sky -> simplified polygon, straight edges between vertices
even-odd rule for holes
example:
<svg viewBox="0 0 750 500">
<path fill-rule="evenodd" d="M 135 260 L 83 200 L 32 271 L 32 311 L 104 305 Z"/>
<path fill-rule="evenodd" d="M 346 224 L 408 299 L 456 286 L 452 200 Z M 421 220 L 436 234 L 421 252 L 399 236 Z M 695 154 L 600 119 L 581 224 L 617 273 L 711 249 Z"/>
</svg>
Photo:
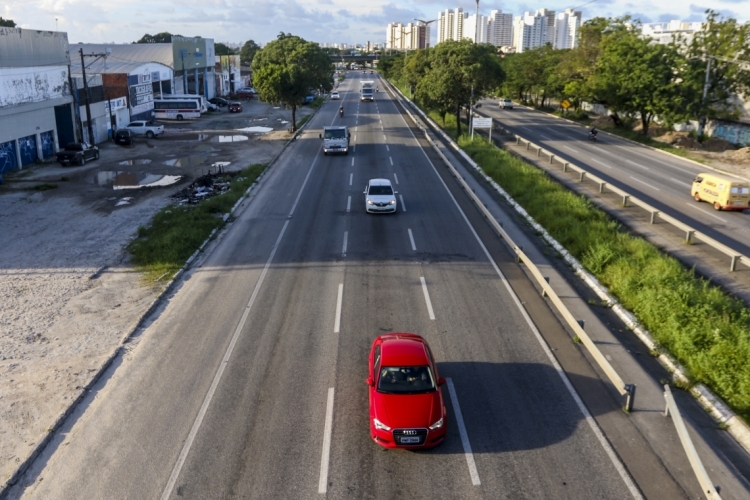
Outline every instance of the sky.
<svg viewBox="0 0 750 500">
<path fill-rule="evenodd" d="M 459 7 L 472 14 L 477 7 L 474 0 L 402 0 L 397 3 L 390 0 L 189 0 L 5 0 L 0 17 L 14 20 L 19 28 L 67 32 L 70 43 L 132 43 L 144 35 L 165 32 L 191 37 L 212 38 L 216 42 L 241 44 L 250 39 L 262 45 L 276 38 L 281 31 L 320 43 L 385 43 L 387 24 L 393 22 L 410 23 L 415 18 L 426 20 L 436 19 L 438 12 Z M 750 0 L 688 0 L 683 2 L 646 0 L 539 0 L 503 1 L 479 0 L 479 14 L 489 15 L 491 10 L 497 9 L 515 16 L 542 8 L 559 11 L 570 8 L 582 11 L 584 20 L 596 17 L 619 17 L 627 14 L 644 23 L 678 19 L 682 21 L 704 21 L 707 7 L 743 22 L 750 21 Z"/>
</svg>

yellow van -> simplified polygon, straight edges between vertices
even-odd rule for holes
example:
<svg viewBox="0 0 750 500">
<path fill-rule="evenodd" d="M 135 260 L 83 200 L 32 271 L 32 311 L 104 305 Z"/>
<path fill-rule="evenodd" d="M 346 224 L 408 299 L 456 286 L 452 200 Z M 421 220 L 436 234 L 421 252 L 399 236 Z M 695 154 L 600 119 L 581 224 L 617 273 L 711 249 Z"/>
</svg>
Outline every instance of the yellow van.
<svg viewBox="0 0 750 500">
<path fill-rule="evenodd" d="M 692 184 L 691 193 L 696 201 L 705 201 L 713 204 L 714 208 L 718 211 L 723 210 L 744 210 L 749 208 L 750 200 L 750 183 L 736 180 L 710 173 L 699 173 Z"/>
</svg>

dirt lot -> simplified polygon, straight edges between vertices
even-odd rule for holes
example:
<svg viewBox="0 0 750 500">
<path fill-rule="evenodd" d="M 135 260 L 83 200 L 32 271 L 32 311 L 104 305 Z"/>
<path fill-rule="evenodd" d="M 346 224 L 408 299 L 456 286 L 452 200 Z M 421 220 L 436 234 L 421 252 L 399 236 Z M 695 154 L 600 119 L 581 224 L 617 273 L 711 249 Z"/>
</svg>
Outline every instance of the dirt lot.
<svg viewBox="0 0 750 500">
<path fill-rule="evenodd" d="M 0 311 L 0 475 L 5 483 L 129 333 L 154 301 L 163 288 L 144 286 L 129 264 L 124 247 L 134 236 L 139 225 L 147 224 L 156 211 L 170 203 L 169 196 L 189 185 L 196 178 L 214 169 L 238 170 L 252 163 L 267 163 L 281 151 L 291 136 L 287 131 L 292 112 L 252 100 L 243 102 L 242 113 L 230 114 L 224 109 L 190 122 L 163 123 L 167 132 L 156 140 L 138 139 L 133 147 L 121 147 L 110 143 L 100 144 L 101 158 L 82 166 L 62 167 L 55 163 L 40 164 L 7 174 L 0 189 Z M 314 111 L 304 106 L 297 114 L 298 119 Z"/>
</svg>

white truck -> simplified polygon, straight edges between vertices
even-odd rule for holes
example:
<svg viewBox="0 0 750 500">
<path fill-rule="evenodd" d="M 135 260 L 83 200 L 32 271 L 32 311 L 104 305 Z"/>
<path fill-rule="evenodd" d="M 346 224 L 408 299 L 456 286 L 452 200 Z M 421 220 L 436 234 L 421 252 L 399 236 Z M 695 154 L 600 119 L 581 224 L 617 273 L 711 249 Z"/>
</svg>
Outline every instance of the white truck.
<svg viewBox="0 0 750 500">
<path fill-rule="evenodd" d="M 346 126 L 328 126 L 323 128 L 323 133 L 318 135 L 324 141 L 324 155 L 331 153 L 342 153 L 348 156 L 349 140 L 351 135 Z"/>
<path fill-rule="evenodd" d="M 155 137 L 164 133 L 164 125 L 158 125 L 151 121 L 134 121 L 130 123 L 125 127 L 132 131 L 134 135 L 146 136 L 147 138 L 151 138 Z"/>
<path fill-rule="evenodd" d="M 360 101 L 374 101 L 375 83 L 374 81 L 362 81 L 360 85 Z"/>
</svg>

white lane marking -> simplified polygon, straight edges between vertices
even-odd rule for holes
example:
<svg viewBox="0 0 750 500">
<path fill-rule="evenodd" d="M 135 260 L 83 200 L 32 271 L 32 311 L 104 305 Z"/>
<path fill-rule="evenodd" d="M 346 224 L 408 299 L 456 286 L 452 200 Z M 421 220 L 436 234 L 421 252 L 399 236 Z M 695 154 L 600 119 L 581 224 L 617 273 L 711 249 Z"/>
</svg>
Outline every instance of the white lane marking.
<svg viewBox="0 0 750 500">
<path fill-rule="evenodd" d="M 390 150 L 388 145 L 386 145 L 387 150 L 389 153 Z"/>
<path fill-rule="evenodd" d="M 340 283 L 338 287 L 337 300 L 335 320 L 334 327 L 334 333 L 340 333 L 340 325 L 342 309 L 343 291 L 343 283 Z"/>
<path fill-rule="evenodd" d="M 351 200 L 351 196 L 348 196 L 347 205 L 347 207 L 346 211 L 349 212 L 350 212 Z"/>
<path fill-rule="evenodd" d="M 578 150 L 575 149 L 568 146 L 562 146 L 565 148 L 576 153 L 578 153 Z"/>
<path fill-rule="evenodd" d="M 348 239 L 348 231 L 345 231 L 344 233 L 343 244 L 342 252 L 342 256 L 346 256 L 347 247 Z"/>
<path fill-rule="evenodd" d="M 631 180 L 632 178 L 633 180 L 641 183 L 644 184 L 652 189 L 659 191 L 662 191 L 658 188 L 654 187 L 649 183 L 632 176 L 630 176 Z"/>
<path fill-rule="evenodd" d="M 399 195 L 400 201 L 401 201 L 402 211 L 405 212 L 406 212 L 406 210 L 404 202 L 402 195 Z"/>
<path fill-rule="evenodd" d="M 355 158 L 352 158 L 351 160 L 351 164 L 352 168 L 354 166 L 354 162 Z"/>
<path fill-rule="evenodd" d="M 320 494 L 325 494 L 327 490 L 327 481 L 331 440 L 333 404 L 334 402 L 334 388 L 332 387 L 328 389 L 328 393 L 324 431 L 323 448 L 322 452 L 319 482 L 319 488 L 318 490 Z"/>
<path fill-rule="evenodd" d="M 686 183 L 680 180 L 672 178 L 669 178 L 669 180 L 686 187 L 691 189 L 692 185 L 691 183 Z"/>
<path fill-rule="evenodd" d="M 603 166 L 611 169 L 612 167 L 596 159 L 592 158 L 590 158 L 590 160 L 596 163 L 598 163 Z"/>
<path fill-rule="evenodd" d="M 408 232 L 413 252 L 414 251 L 416 251 L 416 247 L 415 242 L 413 236 L 412 230 L 409 228 L 408 227 Z"/>
<path fill-rule="evenodd" d="M 471 448 L 470 442 L 468 436 L 458 401 L 453 383 L 451 378 L 446 378 L 452 405 L 455 413 L 456 422 L 459 428 L 459 431 L 466 459 L 473 485 L 477 486 L 481 484 Z"/>
<path fill-rule="evenodd" d="M 691 207 L 699 210 L 705 215 L 707 215 L 719 220 L 723 222 L 727 222 L 724 219 L 711 213 L 704 210 L 700 207 L 696 205 L 691 203 L 687 203 L 687 205 Z"/>
<path fill-rule="evenodd" d="M 384 141 L 386 141 L 387 140 L 385 135 L 383 135 Z"/>
<path fill-rule="evenodd" d="M 399 184 L 398 178 L 396 173 L 392 174 L 394 175 L 394 177 L 396 184 Z"/>
<path fill-rule="evenodd" d="M 626 470 L 624 466 L 603 434 L 598 425 L 574 388 L 543 338 L 505 277 L 489 253 L 487 249 L 449 189 L 436 168 L 408 125 L 404 117 L 400 115 L 406 127 L 420 148 L 438 178 L 477 241 L 522 315 L 568 391 L 586 420 L 592 431 L 630 492 L 634 499 L 641 500 L 643 497 Z"/>
<path fill-rule="evenodd" d="M 189 433 L 162 494 L 161 499 L 165 500 L 169 498 L 197 434 L 226 367 L 256 298 L 272 261 L 290 221 L 287 218 L 274 245 L 264 268 L 257 282 L 224 355 Z"/>
<path fill-rule="evenodd" d="M 353 142 L 356 142 L 357 138 L 357 136 L 355 133 L 354 137 Z"/>
<path fill-rule="evenodd" d="M 633 165 L 639 168 L 643 169 L 647 169 L 647 167 L 638 163 L 626 159 L 624 161 Z"/>
<path fill-rule="evenodd" d="M 391 165 L 393 166 L 393 162 L 392 157 L 389 156 L 389 160 Z"/>
<path fill-rule="evenodd" d="M 429 293 L 427 289 L 426 284 L 424 277 L 420 277 L 421 282 L 422 286 L 423 292 L 427 306 L 429 316 L 431 320 L 435 320 L 435 317 L 432 305 L 430 300 Z"/>
<path fill-rule="evenodd" d="M 532 131 L 531 129 L 525 126 L 520 126 L 518 127 L 526 130 L 531 131 Z"/>
<path fill-rule="evenodd" d="M 350 173 L 349 185 L 351 186 L 353 181 L 353 173 Z"/>
<path fill-rule="evenodd" d="M 545 140 L 551 140 L 551 139 L 541 134 L 538 136 Z"/>
</svg>

